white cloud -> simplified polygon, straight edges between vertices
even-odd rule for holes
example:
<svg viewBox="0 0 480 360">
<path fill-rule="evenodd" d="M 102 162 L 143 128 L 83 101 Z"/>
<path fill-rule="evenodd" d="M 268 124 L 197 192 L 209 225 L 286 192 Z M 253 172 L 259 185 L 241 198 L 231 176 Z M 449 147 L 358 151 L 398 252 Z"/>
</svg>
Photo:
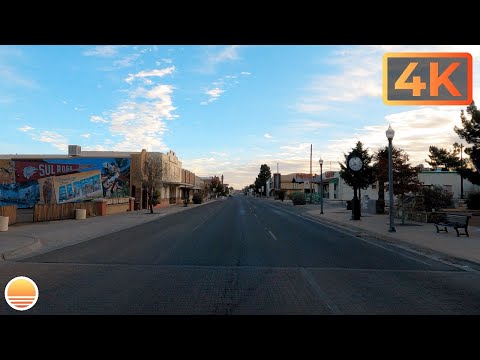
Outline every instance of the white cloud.
<svg viewBox="0 0 480 360">
<path fill-rule="evenodd" d="M 135 74 L 129 74 L 129 76 L 124 80 L 128 83 L 132 83 L 136 78 L 157 77 L 162 77 L 169 74 L 173 73 L 175 70 L 175 66 L 172 66 L 167 68 L 161 69 L 156 69 L 149 71 L 140 71 L 139 73 Z"/>
<path fill-rule="evenodd" d="M 209 63 L 214 64 L 220 63 L 225 61 L 229 61 L 236 60 L 239 58 L 238 51 L 239 46 L 237 45 L 232 45 L 224 48 L 218 52 L 209 55 L 208 60 Z"/>
<path fill-rule="evenodd" d="M 85 134 L 81 134 L 80 136 L 88 139 L 89 138 L 91 137 L 91 134 L 87 133 Z"/>
<path fill-rule="evenodd" d="M 307 97 L 309 101 L 300 100 L 299 104 L 316 102 L 314 103 L 323 104 L 334 101 L 354 101 L 364 97 L 376 97 L 378 98 L 382 96 L 382 87 L 383 55 L 388 52 L 469 52 L 475 59 L 480 56 L 480 45 L 375 45 L 373 46 L 355 46 L 335 51 L 328 62 L 330 65 L 337 66 L 337 70 L 333 74 L 314 76 L 309 86 Z M 298 111 L 303 111 L 301 106 Z"/>
<path fill-rule="evenodd" d="M 83 146 L 82 149 L 86 151 L 109 151 L 109 148 L 103 145 L 93 145 L 91 146 Z"/>
<path fill-rule="evenodd" d="M 249 72 L 243 71 L 239 74 L 244 75 L 251 75 L 251 73 Z"/>
<path fill-rule="evenodd" d="M 99 116 L 94 115 L 90 117 L 90 121 L 94 123 L 107 123 L 109 122 L 105 119 Z"/>
<path fill-rule="evenodd" d="M 221 94 L 225 92 L 226 91 L 217 87 L 209 90 L 206 90 L 204 94 L 209 95 L 209 99 L 207 101 L 203 101 L 202 100 L 201 105 L 207 105 L 207 104 L 212 102 L 218 100 L 221 95 Z"/>
<path fill-rule="evenodd" d="M 203 73 L 213 73 L 217 65 L 226 62 L 236 61 L 236 60 L 240 59 L 238 52 L 240 46 L 236 45 L 231 45 L 223 47 L 215 46 L 208 46 L 206 52 L 204 63 L 197 70 Z"/>
<path fill-rule="evenodd" d="M 248 156 L 248 160 L 243 160 L 239 158 L 229 158 L 231 161 L 217 157 L 211 157 L 203 156 L 196 158 L 186 159 L 182 159 L 183 165 L 198 176 L 211 176 L 215 175 L 219 176 L 224 175 L 224 182 L 237 189 L 241 189 L 246 185 L 252 184 L 259 172 L 260 164 L 266 164 L 270 167 L 271 173 L 276 172 L 277 161 L 279 164 L 279 169 L 282 174 L 286 174 L 296 172 L 309 172 L 309 148 L 308 154 L 304 151 L 303 157 L 298 156 L 298 159 L 286 159 L 283 157 L 276 161 L 277 156 L 263 152 L 256 153 L 256 155 Z M 313 173 L 318 173 L 318 161 L 314 164 Z M 329 168 L 324 163 L 324 169 Z"/>
<path fill-rule="evenodd" d="M 390 123 L 395 132 L 395 136 L 393 140 L 393 145 L 405 150 L 408 155 L 412 164 L 425 163 L 425 159 L 428 159 L 428 150 L 429 146 L 433 145 L 450 149 L 453 143 L 461 141 L 453 129 L 455 125 L 461 126 L 460 115 L 460 111 L 463 107 L 447 107 L 439 108 L 427 107 L 388 115 L 386 115 L 384 124 L 365 126 L 355 132 L 353 136 L 338 139 L 331 141 L 328 147 L 328 153 L 327 157 L 333 160 L 343 161 L 343 153 L 348 153 L 355 145 L 357 141 L 361 141 L 365 147 L 370 149 L 372 153 L 379 149 L 388 145 L 388 141 L 386 137 L 385 133 Z"/>
<path fill-rule="evenodd" d="M 219 88 L 215 88 L 210 90 L 209 90 L 205 92 L 206 94 L 211 96 L 212 97 L 216 98 L 220 97 L 220 95 L 225 91 Z"/>
<path fill-rule="evenodd" d="M 115 150 L 124 151 L 138 150 L 144 148 L 150 151 L 166 151 L 168 149 L 162 140 L 162 136 L 167 129 L 166 122 L 179 116 L 172 113 L 177 109 L 173 105 L 172 95 L 174 89 L 173 85 L 160 84 L 150 88 L 140 87 L 132 89 L 127 92 L 127 99 L 120 103 L 117 108 L 113 110 L 109 113 L 108 117 L 92 116 L 91 120 L 95 119 L 96 122 L 108 122 L 110 125 L 109 129 L 111 136 L 120 139 L 111 143 L 104 142 Z M 151 75 L 144 71 L 139 73 L 139 77 L 148 76 L 161 76 L 156 73 Z"/>
<path fill-rule="evenodd" d="M 120 46 L 114 45 L 102 45 L 100 46 L 96 46 L 83 52 L 84 57 L 85 56 L 89 56 L 108 57 L 112 57 L 116 55 Z"/>
<path fill-rule="evenodd" d="M 14 86 L 24 87 L 25 88 L 34 89 L 39 88 L 35 81 L 26 78 L 20 75 L 12 68 L 8 66 L 0 64 L 0 80 L 2 84 L 10 84 Z"/>
<path fill-rule="evenodd" d="M 311 144 L 309 143 L 299 143 L 301 144 L 292 145 L 288 145 L 280 146 L 280 149 L 285 150 L 285 152 L 279 154 L 280 156 L 289 155 L 289 156 L 294 155 L 302 154 L 302 157 L 304 152 L 308 152 L 309 154 Z"/>
<path fill-rule="evenodd" d="M 235 75 L 226 75 L 218 79 L 210 84 L 213 88 L 209 90 L 204 91 L 204 95 L 205 94 L 209 95 L 209 98 L 205 101 L 203 101 L 199 104 L 203 105 L 207 105 L 212 102 L 219 99 L 222 93 L 226 92 L 225 88 L 230 89 L 234 88 L 240 82 L 236 80 L 240 75 Z M 240 74 L 245 74 L 245 72 L 241 72 Z"/>
<path fill-rule="evenodd" d="M 41 132 L 33 135 L 32 138 L 34 140 L 49 143 L 51 144 L 58 149 L 62 151 L 67 151 L 68 145 L 68 140 L 62 135 L 58 133 L 51 131 L 41 131 Z"/>
<path fill-rule="evenodd" d="M 163 58 L 162 61 L 169 64 L 173 62 L 173 60 L 169 58 Z"/>
<path fill-rule="evenodd" d="M 20 128 L 17 129 L 23 132 L 27 132 L 33 130 L 34 130 L 34 128 L 28 125 L 26 125 Z"/>
<path fill-rule="evenodd" d="M 226 152 L 219 152 L 211 151 L 210 153 L 214 155 L 220 156 L 224 157 L 228 155 Z"/>
<path fill-rule="evenodd" d="M 267 133 L 263 135 L 265 136 L 264 137 L 268 139 L 271 139 L 272 137 L 273 136 L 268 133 Z"/>
<path fill-rule="evenodd" d="M 140 54 L 132 54 L 125 56 L 122 58 L 114 61 L 113 66 L 117 68 L 129 67 L 134 65 L 135 60 L 137 60 L 140 56 Z"/>
</svg>

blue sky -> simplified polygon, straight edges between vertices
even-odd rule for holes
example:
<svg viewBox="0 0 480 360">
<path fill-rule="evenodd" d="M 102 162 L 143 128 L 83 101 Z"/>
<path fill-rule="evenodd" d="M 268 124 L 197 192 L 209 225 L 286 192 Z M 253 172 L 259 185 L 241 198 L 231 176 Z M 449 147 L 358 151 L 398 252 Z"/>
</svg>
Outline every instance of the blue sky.
<svg viewBox="0 0 480 360">
<path fill-rule="evenodd" d="M 474 58 L 474 100 L 480 89 L 478 75 L 480 45 L 411 46 L 363 45 L 359 46 L 265 45 L 240 46 L 230 45 L 201 46 L 197 45 L 119 46 L 0 46 L 0 154 L 66 154 L 68 144 L 81 145 L 83 150 L 152 151 L 175 151 L 186 168 L 201 176 L 224 174 L 225 182 L 240 188 L 253 182 L 262 163 L 267 163 L 275 172 L 278 162 L 280 173 L 309 172 L 310 143 L 313 147 L 313 172 L 318 172 L 318 157 L 324 158 L 324 170 L 338 170 L 338 163 L 359 139 L 372 151 L 386 145 L 385 131 L 390 123 L 396 132 L 394 144 L 406 150 L 413 164 L 425 163 L 430 144 L 449 148 L 458 138 L 452 128 L 460 123 L 460 111 L 465 106 L 445 106 L 429 107 L 384 105 L 382 98 L 382 57 L 385 52 L 422 51 L 446 51 L 469 52 Z"/>
</svg>

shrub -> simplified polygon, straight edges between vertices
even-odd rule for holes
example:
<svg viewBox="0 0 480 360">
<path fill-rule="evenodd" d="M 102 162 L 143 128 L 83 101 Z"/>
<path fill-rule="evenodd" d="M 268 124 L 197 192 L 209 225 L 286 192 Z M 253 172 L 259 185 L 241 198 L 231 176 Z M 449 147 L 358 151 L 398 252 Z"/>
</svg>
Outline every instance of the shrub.
<svg viewBox="0 0 480 360">
<path fill-rule="evenodd" d="M 273 193 L 275 200 L 279 200 L 284 201 L 286 193 L 286 191 L 281 189 L 275 189 L 277 190 L 273 190 Z"/>
<path fill-rule="evenodd" d="M 294 194 L 293 192 L 292 200 L 294 205 L 305 205 L 306 203 L 305 195 L 304 193 L 296 192 Z"/>
<path fill-rule="evenodd" d="M 470 192 L 468 195 L 466 202 L 468 209 L 473 210 L 480 210 L 480 192 Z"/>
<path fill-rule="evenodd" d="M 194 204 L 201 204 L 203 200 L 202 194 L 197 192 L 193 194 L 192 200 Z"/>
<path fill-rule="evenodd" d="M 424 205 L 425 211 L 429 212 L 433 209 L 437 210 L 438 209 L 452 207 L 452 202 L 453 194 L 444 189 L 441 186 L 435 185 L 432 187 L 424 187 L 421 189 L 421 193 L 424 199 Z"/>
</svg>

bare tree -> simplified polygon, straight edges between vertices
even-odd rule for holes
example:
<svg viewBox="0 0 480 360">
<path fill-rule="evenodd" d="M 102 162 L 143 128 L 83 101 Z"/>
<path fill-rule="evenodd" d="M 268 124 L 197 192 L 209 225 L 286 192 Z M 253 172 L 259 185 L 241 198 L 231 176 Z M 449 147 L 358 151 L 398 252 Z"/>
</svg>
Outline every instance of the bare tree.
<svg viewBox="0 0 480 360">
<path fill-rule="evenodd" d="M 162 185 L 163 164 L 161 154 L 157 153 L 147 153 L 145 159 L 144 163 L 143 180 L 143 186 L 146 190 L 148 195 L 148 204 L 150 209 L 150 213 L 153 213 L 154 199 L 155 190 L 158 190 Z"/>
</svg>

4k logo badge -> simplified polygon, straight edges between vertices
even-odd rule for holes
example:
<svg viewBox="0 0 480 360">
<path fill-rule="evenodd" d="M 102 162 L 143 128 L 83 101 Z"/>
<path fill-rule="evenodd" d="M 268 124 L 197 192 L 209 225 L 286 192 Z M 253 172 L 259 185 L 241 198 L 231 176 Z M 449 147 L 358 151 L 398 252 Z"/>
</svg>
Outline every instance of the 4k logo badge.
<svg viewBox="0 0 480 360">
<path fill-rule="evenodd" d="M 468 53 L 386 53 L 383 58 L 383 100 L 388 105 L 469 105 L 472 101 L 472 56 Z"/>
</svg>

